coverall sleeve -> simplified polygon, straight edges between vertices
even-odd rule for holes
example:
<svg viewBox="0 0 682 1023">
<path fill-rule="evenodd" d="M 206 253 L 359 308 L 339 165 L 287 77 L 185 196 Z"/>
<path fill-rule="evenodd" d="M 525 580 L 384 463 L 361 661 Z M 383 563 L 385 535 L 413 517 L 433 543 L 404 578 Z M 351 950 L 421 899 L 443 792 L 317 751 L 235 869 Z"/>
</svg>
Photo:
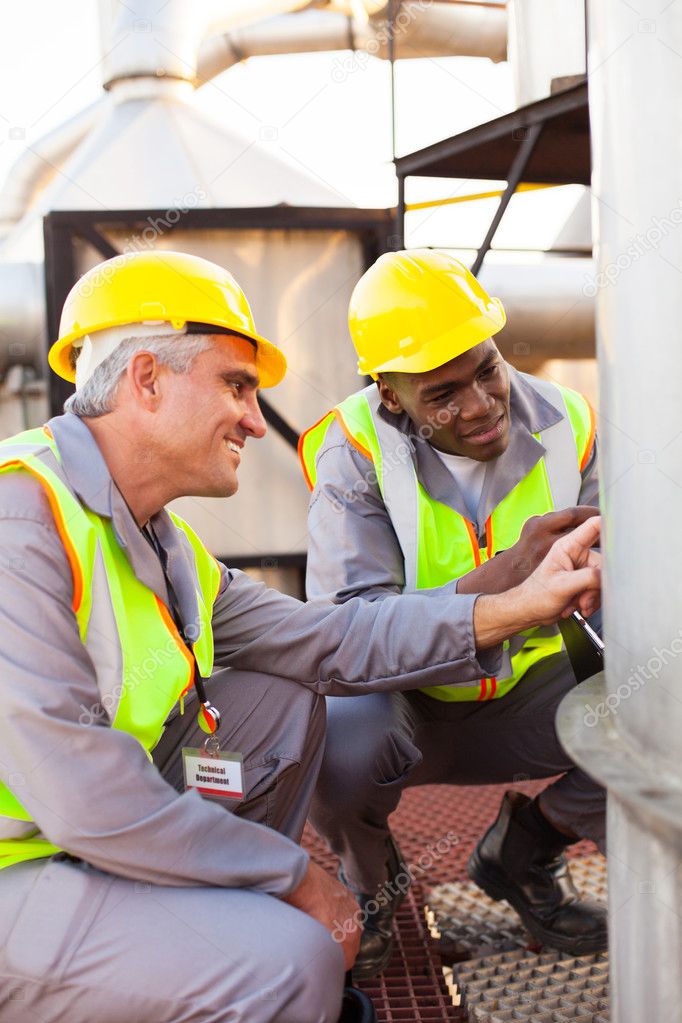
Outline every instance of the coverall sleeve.
<svg viewBox="0 0 682 1023">
<path fill-rule="evenodd" d="M 498 673 L 501 657 L 501 645 L 478 653 L 475 646 L 473 620 L 474 605 L 478 595 L 456 595 L 453 586 L 440 588 L 440 599 L 434 599 L 433 592 L 392 596 L 371 602 L 357 596 L 337 605 L 322 597 L 304 603 L 253 580 L 240 571 L 225 569 L 222 589 L 215 604 L 213 617 L 216 665 L 270 673 L 297 681 L 322 694 L 338 695 L 420 688 L 440 684 L 455 685 Z"/>
<path fill-rule="evenodd" d="M 300 883 L 307 868 L 308 855 L 284 835 L 228 812 L 191 791 L 180 795 L 166 783 L 135 738 L 110 726 L 100 703 L 94 666 L 80 639 L 72 606 L 73 588 L 71 571 L 41 486 L 25 475 L 0 476 L 0 699 L 0 775 L 49 841 L 103 870 L 123 876 L 164 885 L 250 887 L 278 895 L 289 893 Z"/>
<path fill-rule="evenodd" d="M 317 481 L 311 497 L 308 520 L 309 538 L 306 585 L 309 598 L 325 596 L 339 602 L 360 594 L 369 601 L 402 592 L 404 585 L 404 562 L 398 540 L 380 494 L 372 463 L 351 446 L 336 422 L 328 430 L 323 447 L 317 457 Z"/>
</svg>

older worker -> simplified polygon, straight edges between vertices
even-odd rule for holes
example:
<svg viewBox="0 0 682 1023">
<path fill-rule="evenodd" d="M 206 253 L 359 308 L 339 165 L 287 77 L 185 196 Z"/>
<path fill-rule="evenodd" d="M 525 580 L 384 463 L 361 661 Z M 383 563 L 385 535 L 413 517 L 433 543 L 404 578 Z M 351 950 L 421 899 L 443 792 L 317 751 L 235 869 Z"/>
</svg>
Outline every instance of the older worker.
<svg viewBox="0 0 682 1023">
<path fill-rule="evenodd" d="M 228 272 L 198 257 L 163 251 L 122 256 L 96 267 L 75 286 L 65 303 L 59 339 L 49 354 L 52 368 L 77 384 L 64 415 L 0 444 L 0 540 L 4 577 L 0 595 L 0 1022 L 23 1023 L 27 1018 L 168 1023 L 197 1020 L 297 1023 L 333 1022 L 339 1014 L 344 969 L 353 961 L 359 936 L 350 927 L 338 945 L 330 933 L 357 910 L 350 894 L 311 862 L 298 843 L 318 770 L 324 732 L 323 693 L 389 690 L 396 686 L 456 681 L 497 671 L 503 637 L 541 620 L 553 620 L 577 599 L 590 606 L 598 600 L 599 568 L 589 548 L 598 530 L 590 524 L 559 547 L 528 582 L 502 596 L 423 595 L 374 605 L 359 599 L 335 608 L 323 601 L 304 605 L 217 564 L 189 526 L 163 506 L 180 495 L 230 496 L 246 443 L 265 434 L 256 388 L 276 385 L 285 372 L 284 357 L 256 331 L 246 299 Z"/>
</svg>

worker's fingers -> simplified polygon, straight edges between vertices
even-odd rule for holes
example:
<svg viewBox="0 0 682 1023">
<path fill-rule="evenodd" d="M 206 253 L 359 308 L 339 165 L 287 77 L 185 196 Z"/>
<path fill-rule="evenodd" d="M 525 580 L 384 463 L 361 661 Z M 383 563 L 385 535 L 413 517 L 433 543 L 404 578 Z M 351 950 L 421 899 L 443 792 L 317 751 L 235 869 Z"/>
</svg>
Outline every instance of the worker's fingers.
<svg viewBox="0 0 682 1023">
<path fill-rule="evenodd" d="M 329 930 L 333 939 L 341 945 L 348 970 L 357 956 L 362 932 L 361 912 L 357 901 L 351 892 L 335 878 L 329 875 L 318 865 L 310 860 L 307 871 L 302 881 L 294 891 L 283 897 L 283 900 L 315 918 Z"/>
<path fill-rule="evenodd" d="M 577 600 L 579 595 L 588 590 L 599 591 L 601 586 L 601 572 L 598 566 L 585 566 L 568 571 L 557 572 L 554 577 L 557 590 L 569 596 L 574 594 Z"/>
<path fill-rule="evenodd" d="M 331 929 L 332 937 L 341 944 L 345 963 L 346 970 L 350 970 L 358 954 L 362 933 L 362 926 L 361 922 L 362 914 L 355 898 L 350 891 L 344 888 L 344 896 L 338 898 L 335 907 L 334 918 Z"/>
<path fill-rule="evenodd" d="M 344 941 L 342 945 L 342 950 L 344 955 L 345 971 L 351 970 L 358 955 L 362 933 L 362 928 L 358 926 Z"/>
<path fill-rule="evenodd" d="M 591 563 L 596 567 L 596 560 L 601 558 L 598 553 L 591 550 L 599 539 L 601 527 L 601 517 L 597 515 L 590 517 L 580 525 L 569 533 L 557 540 L 550 550 L 548 558 L 566 568 L 571 566 L 578 567 Z"/>
<path fill-rule="evenodd" d="M 548 513 L 544 518 L 551 527 L 553 531 L 564 532 L 574 529 L 590 518 L 599 515 L 599 510 L 592 506 L 574 506 L 555 512 Z"/>
<path fill-rule="evenodd" d="M 579 595 L 578 602 L 578 609 L 584 618 L 588 618 L 596 612 L 601 607 L 601 590 L 593 591 L 588 590 Z"/>
<path fill-rule="evenodd" d="M 590 549 L 585 552 L 585 562 L 587 566 L 599 568 L 599 570 L 602 566 L 602 553 L 598 550 Z"/>
</svg>

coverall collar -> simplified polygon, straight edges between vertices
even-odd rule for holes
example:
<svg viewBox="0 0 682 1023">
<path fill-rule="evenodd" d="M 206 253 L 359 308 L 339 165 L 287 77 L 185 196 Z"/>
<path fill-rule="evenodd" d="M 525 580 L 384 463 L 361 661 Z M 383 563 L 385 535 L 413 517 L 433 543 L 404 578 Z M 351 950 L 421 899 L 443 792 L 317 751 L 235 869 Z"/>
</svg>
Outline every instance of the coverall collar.
<svg viewBox="0 0 682 1023">
<path fill-rule="evenodd" d="M 142 533 L 133 515 L 112 478 L 109 469 L 92 433 L 79 417 L 70 412 L 49 420 L 48 426 L 56 442 L 61 460 L 61 471 L 67 483 L 82 504 L 101 517 L 110 519 L 117 541 L 123 550 L 137 579 L 151 590 L 168 606 L 169 602 L 168 589 L 160 559 Z M 162 510 L 150 518 L 150 524 L 166 556 L 166 569 L 179 604 L 179 611 L 185 627 L 196 624 L 198 614 L 193 557 L 189 545 L 179 533 L 166 510 Z"/>
<path fill-rule="evenodd" d="M 485 533 L 485 522 L 492 511 L 504 498 L 531 470 L 544 455 L 546 448 L 533 436 L 561 421 L 562 414 L 532 387 L 532 379 L 507 364 L 510 380 L 510 420 L 509 443 L 504 453 L 486 464 L 485 478 L 474 524 L 480 539 Z M 381 404 L 378 414 L 402 433 L 410 437 L 413 447 L 412 457 L 419 482 L 433 499 L 447 505 L 469 520 L 470 514 L 458 483 L 443 463 L 429 441 L 419 435 L 407 413 L 393 414 Z"/>
</svg>

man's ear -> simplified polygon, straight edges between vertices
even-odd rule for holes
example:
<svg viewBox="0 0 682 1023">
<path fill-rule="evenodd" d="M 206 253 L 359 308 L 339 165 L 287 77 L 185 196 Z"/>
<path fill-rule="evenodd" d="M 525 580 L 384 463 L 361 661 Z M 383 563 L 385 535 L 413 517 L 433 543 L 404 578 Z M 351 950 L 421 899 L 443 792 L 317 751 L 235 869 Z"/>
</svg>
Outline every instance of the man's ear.
<svg viewBox="0 0 682 1023">
<path fill-rule="evenodd" d="M 150 352 L 141 351 L 135 353 L 128 364 L 126 375 L 131 394 L 135 401 L 149 411 L 155 411 L 160 401 L 161 395 L 159 376 L 160 366 L 155 356 Z"/>
<path fill-rule="evenodd" d="M 388 411 L 397 414 L 402 413 L 404 410 L 396 391 L 386 379 L 380 373 L 376 381 L 381 401 Z"/>
</svg>

